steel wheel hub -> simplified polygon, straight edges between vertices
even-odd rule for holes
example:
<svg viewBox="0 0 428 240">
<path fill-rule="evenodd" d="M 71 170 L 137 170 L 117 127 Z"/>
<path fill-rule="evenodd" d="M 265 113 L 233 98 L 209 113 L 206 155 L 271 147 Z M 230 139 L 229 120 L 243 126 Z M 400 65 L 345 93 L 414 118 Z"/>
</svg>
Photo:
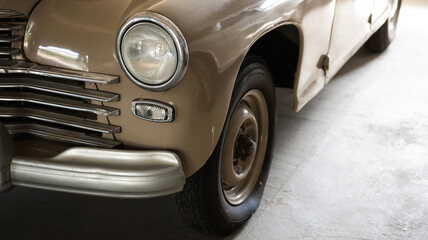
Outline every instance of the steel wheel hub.
<svg viewBox="0 0 428 240">
<path fill-rule="evenodd" d="M 256 183 L 261 171 L 266 153 L 269 123 L 267 106 L 266 101 L 262 93 L 257 90 L 252 90 L 245 95 L 238 104 L 232 116 L 227 129 L 225 139 L 222 156 L 221 167 L 222 187 L 224 195 L 228 202 L 234 205 L 238 205 L 245 201 L 251 193 Z"/>
</svg>

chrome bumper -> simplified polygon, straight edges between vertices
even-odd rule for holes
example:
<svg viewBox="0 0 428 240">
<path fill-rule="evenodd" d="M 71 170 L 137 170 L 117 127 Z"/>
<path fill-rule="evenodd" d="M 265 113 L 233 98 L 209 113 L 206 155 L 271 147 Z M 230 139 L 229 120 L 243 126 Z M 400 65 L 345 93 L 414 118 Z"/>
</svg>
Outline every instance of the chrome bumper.
<svg viewBox="0 0 428 240">
<path fill-rule="evenodd" d="M 138 151 L 84 148 L 72 148 L 52 158 L 45 159 L 17 156 L 13 157 L 10 166 L 10 173 L 12 185 L 59 191 L 85 194 L 101 196 L 127 198 L 143 198 L 167 195 L 181 191 L 185 182 L 185 177 L 179 157 L 174 153 L 163 151 Z"/>
</svg>

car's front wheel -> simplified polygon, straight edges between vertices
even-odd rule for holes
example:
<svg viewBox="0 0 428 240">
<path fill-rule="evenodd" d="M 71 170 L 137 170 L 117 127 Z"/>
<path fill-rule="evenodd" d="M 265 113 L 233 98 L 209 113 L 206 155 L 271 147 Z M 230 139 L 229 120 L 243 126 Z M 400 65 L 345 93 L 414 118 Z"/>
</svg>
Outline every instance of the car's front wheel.
<svg viewBox="0 0 428 240">
<path fill-rule="evenodd" d="M 271 76 L 262 59 L 253 56 L 245 59 L 237 79 L 224 128 L 216 149 L 204 167 L 187 180 L 183 192 L 176 195 L 176 200 L 180 213 L 186 222 L 201 230 L 223 235 L 229 233 L 249 218 L 257 209 L 261 200 L 269 170 L 273 147 L 275 130 L 275 90 Z"/>
</svg>

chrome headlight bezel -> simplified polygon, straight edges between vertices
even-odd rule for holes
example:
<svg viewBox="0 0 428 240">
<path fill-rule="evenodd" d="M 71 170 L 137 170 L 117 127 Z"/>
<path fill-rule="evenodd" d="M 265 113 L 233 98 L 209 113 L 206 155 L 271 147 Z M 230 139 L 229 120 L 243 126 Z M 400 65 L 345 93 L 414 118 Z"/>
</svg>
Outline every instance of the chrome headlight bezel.
<svg viewBox="0 0 428 240">
<path fill-rule="evenodd" d="M 134 15 L 127 20 L 122 26 L 119 32 L 116 43 L 116 50 L 120 65 L 127 77 L 137 85 L 147 90 L 159 92 L 168 90 L 178 84 L 184 76 L 187 70 L 189 59 L 189 55 L 187 43 L 183 35 L 177 26 L 172 21 L 160 14 L 152 12 L 142 12 Z M 144 22 L 154 24 L 166 31 L 172 39 L 175 45 L 177 53 L 177 64 L 175 72 L 170 79 L 163 83 L 158 85 L 153 85 L 145 83 L 143 80 L 138 79 L 131 74 L 124 62 L 121 47 L 123 38 L 130 28 Z"/>
</svg>

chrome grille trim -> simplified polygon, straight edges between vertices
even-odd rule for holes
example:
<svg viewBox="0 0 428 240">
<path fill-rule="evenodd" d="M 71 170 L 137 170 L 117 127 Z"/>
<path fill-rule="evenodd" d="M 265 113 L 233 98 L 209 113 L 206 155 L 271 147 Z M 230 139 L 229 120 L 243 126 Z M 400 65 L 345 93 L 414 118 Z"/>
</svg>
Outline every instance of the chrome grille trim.
<svg viewBox="0 0 428 240">
<path fill-rule="evenodd" d="M 21 108 L 0 107 L 0 117 L 9 118 L 25 118 L 42 121 L 50 123 L 63 125 L 65 126 L 74 127 L 82 129 L 87 130 L 103 133 L 119 133 L 121 130 L 119 126 L 109 125 L 96 122 L 88 121 L 78 117 L 41 110 L 37 109 L 25 108 Z"/>
<path fill-rule="evenodd" d="M 29 89 L 36 90 L 48 93 L 52 93 L 88 100 L 92 100 L 102 102 L 113 102 L 119 100 L 119 95 L 117 94 L 88 89 L 81 87 L 58 83 L 52 83 L 51 81 L 47 81 L 35 79 L 25 78 L 2 78 L 0 82 L 0 89 L 5 88 L 25 88 Z M 1 73 L 0 76 L 1 79 Z"/>
<path fill-rule="evenodd" d="M 11 9 L 1 9 L 0 12 L 0 19 L 3 18 L 21 17 L 25 16 L 25 14 L 23 13 L 21 13 Z"/>
<path fill-rule="evenodd" d="M 26 26 L 26 22 L 22 22 L 22 20 L 16 19 L 10 19 L 9 22 L 0 22 L 0 60 L 24 60 L 22 48 L 23 42 Z M 1 17 L 1 9 L 0 11 L 0 19 Z"/>
<path fill-rule="evenodd" d="M 105 74 L 87 72 L 40 65 L 26 61 L 23 55 L 23 41 L 27 24 L 24 19 L 14 18 L 0 21 L 0 122 L 4 123 L 11 134 L 19 136 L 27 134 L 51 140 L 81 145 L 87 145 L 97 147 L 112 148 L 122 144 L 114 140 L 114 135 L 107 135 L 121 132 L 121 127 L 109 125 L 109 117 L 121 115 L 119 109 L 104 106 L 104 103 L 119 101 L 121 97 L 117 94 L 98 90 L 98 84 L 102 85 L 119 83 L 119 77 Z M 0 18 L 7 15 L 11 17 L 20 15 L 14 11 L 0 10 Z"/>
<path fill-rule="evenodd" d="M 0 55 L 12 56 L 11 55 L 13 54 L 20 53 L 21 50 L 16 48 L 8 48 L 6 49 L 0 48 Z"/>
<path fill-rule="evenodd" d="M 40 137 L 46 139 L 63 142 L 75 144 L 81 144 L 91 146 L 106 148 L 113 148 L 117 146 L 121 145 L 121 143 L 116 141 L 102 138 L 85 135 L 85 134 L 53 127 L 32 123 L 10 123 L 5 125 L 5 126 L 11 135 L 25 134 L 29 134 Z"/>
<path fill-rule="evenodd" d="M 10 65 L 0 65 L 0 74 L 24 74 L 36 76 L 40 76 L 60 79 L 69 80 L 79 81 L 92 83 L 103 84 L 113 84 L 119 82 L 119 77 L 115 76 L 108 75 L 96 73 L 83 72 L 79 71 L 58 68 L 46 66 L 42 66 L 34 63 L 30 63 L 21 61 L 15 62 L 9 62 Z"/>
<path fill-rule="evenodd" d="M 5 31 L 20 30 L 24 30 L 26 26 L 26 24 L 24 23 L 4 23 L 0 22 L 0 31 Z"/>
<path fill-rule="evenodd" d="M 0 35 L 0 43 L 10 43 L 20 41 L 22 40 L 22 36 L 9 36 L 5 35 L 5 36 Z"/>
<path fill-rule="evenodd" d="M 77 111 L 88 112 L 103 116 L 119 116 L 119 110 L 114 108 L 106 107 L 99 105 L 95 105 L 83 103 L 80 101 L 78 101 L 45 95 L 35 93 L 27 92 L 0 92 L 0 102 L 6 101 L 13 102 L 29 102 L 48 106 L 68 109 Z"/>
</svg>

